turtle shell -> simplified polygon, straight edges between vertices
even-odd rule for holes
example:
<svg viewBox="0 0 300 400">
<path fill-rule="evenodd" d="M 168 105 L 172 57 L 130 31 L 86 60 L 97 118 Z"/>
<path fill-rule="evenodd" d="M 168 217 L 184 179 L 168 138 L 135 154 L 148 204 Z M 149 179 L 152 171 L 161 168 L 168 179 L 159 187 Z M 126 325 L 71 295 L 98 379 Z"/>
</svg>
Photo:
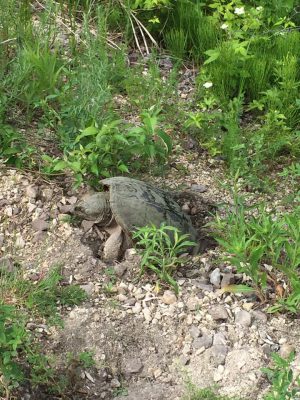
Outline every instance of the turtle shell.
<svg viewBox="0 0 300 400">
<path fill-rule="evenodd" d="M 147 183 L 138 180 L 125 177 L 112 177 L 101 181 L 105 190 L 109 190 L 110 194 L 110 206 L 113 214 L 117 222 L 126 232 L 133 232 L 136 228 L 151 224 L 153 224 L 158 227 L 163 223 L 175 227 L 183 233 L 188 234 L 192 240 L 196 240 L 196 232 L 192 225 L 189 216 L 183 213 L 179 205 L 173 200 L 171 196 L 162 190 L 155 187 Z"/>
</svg>

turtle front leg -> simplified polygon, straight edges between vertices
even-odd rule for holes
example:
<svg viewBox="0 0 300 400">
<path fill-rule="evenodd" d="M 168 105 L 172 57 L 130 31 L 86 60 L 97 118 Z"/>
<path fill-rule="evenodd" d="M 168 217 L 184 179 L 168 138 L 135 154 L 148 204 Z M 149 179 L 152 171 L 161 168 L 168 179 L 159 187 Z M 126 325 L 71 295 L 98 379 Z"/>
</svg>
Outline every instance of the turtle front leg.
<svg viewBox="0 0 300 400">
<path fill-rule="evenodd" d="M 117 224 L 114 225 L 109 227 L 105 229 L 110 235 L 108 239 L 106 241 L 104 245 L 103 252 L 103 260 L 106 262 L 112 262 L 118 260 L 121 251 L 123 240 L 123 232 L 121 226 Z"/>
</svg>

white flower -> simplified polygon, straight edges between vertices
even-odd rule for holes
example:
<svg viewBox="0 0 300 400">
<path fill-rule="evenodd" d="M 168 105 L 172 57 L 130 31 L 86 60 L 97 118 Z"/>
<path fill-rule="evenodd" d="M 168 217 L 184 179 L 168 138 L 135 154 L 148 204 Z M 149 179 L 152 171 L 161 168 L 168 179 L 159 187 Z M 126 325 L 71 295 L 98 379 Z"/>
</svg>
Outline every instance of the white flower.
<svg viewBox="0 0 300 400">
<path fill-rule="evenodd" d="M 238 8 L 235 8 L 234 13 L 238 15 L 241 15 L 245 13 L 244 7 L 239 7 L 241 8 L 236 7 Z"/>
<path fill-rule="evenodd" d="M 207 83 L 206 81 L 203 85 L 203 87 L 205 87 L 207 89 L 212 87 L 213 85 L 213 83 L 209 81 Z"/>
<path fill-rule="evenodd" d="M 228 28 L 228 24 L 224 23 L 221 25 L 221 29 L 226 30 Z"/>
<path fill-rule="evenodd" d="M 258 11 L 260 11 L 264 8 L 261 6 L 260 6 L 256 7 L 257 12 Z"/>
</svg>

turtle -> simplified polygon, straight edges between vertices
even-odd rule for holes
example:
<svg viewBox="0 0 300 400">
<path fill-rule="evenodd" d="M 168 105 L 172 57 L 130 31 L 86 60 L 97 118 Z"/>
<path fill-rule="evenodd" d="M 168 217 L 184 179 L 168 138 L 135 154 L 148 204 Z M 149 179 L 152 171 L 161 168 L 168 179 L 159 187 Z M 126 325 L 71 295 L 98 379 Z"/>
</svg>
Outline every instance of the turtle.
<svg viewBox="0 0 300 400">
<path fill-rule="evenodd" d="M 197 235 L 189 216 L 181 210 L 180 206 L 176 202 L 169 193 L 150 184 L 136 179 L 120 176 L 108 178 L 99 181 L 103 186 L 104 191 L 91 194 L 81 200 L 75 207 L 75 214 L 81 218 L 91 221 L 110 235 L 104 245 L 103 252 L 103 259 L 106 261 L 114 261 L 119 259 L 121 252 L 132 245 L 131 233 L 140 227 L 153 224 L 158 227 L 163 223 L 176 228 L 183 234 L 188 234 L 190 240 L 196 241 Z"/>
</svg>

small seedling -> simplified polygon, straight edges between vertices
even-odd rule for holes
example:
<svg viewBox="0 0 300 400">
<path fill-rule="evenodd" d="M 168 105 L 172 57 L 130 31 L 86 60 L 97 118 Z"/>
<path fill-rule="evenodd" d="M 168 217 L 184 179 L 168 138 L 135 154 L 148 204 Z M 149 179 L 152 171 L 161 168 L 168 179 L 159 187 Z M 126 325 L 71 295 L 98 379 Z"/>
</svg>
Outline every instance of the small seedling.
<svg viewBox="0 0 300 400">
<path fill-rule="evenodd" d="M 177 294 L 179 290 L 178 284 L 173 277 L 174 273 L 178 267 L 184 263 L 185 259 L 178 257 L 182 254 L 187 252 L 191 247 L 195 246 L 195 243 L 189 240 L 189 235 L 185 234 L 181 234 L 177 228 L 163 224 L 159 228 L 153 225 L 144 227 L 137 229 L 133 235 L 133 238 L 137 240 L 137 247 L 142 256 L 141 265 L 141 275 L 148 269 L 154 271 L 160 280 L 172 286 Z"/>
</svg>

